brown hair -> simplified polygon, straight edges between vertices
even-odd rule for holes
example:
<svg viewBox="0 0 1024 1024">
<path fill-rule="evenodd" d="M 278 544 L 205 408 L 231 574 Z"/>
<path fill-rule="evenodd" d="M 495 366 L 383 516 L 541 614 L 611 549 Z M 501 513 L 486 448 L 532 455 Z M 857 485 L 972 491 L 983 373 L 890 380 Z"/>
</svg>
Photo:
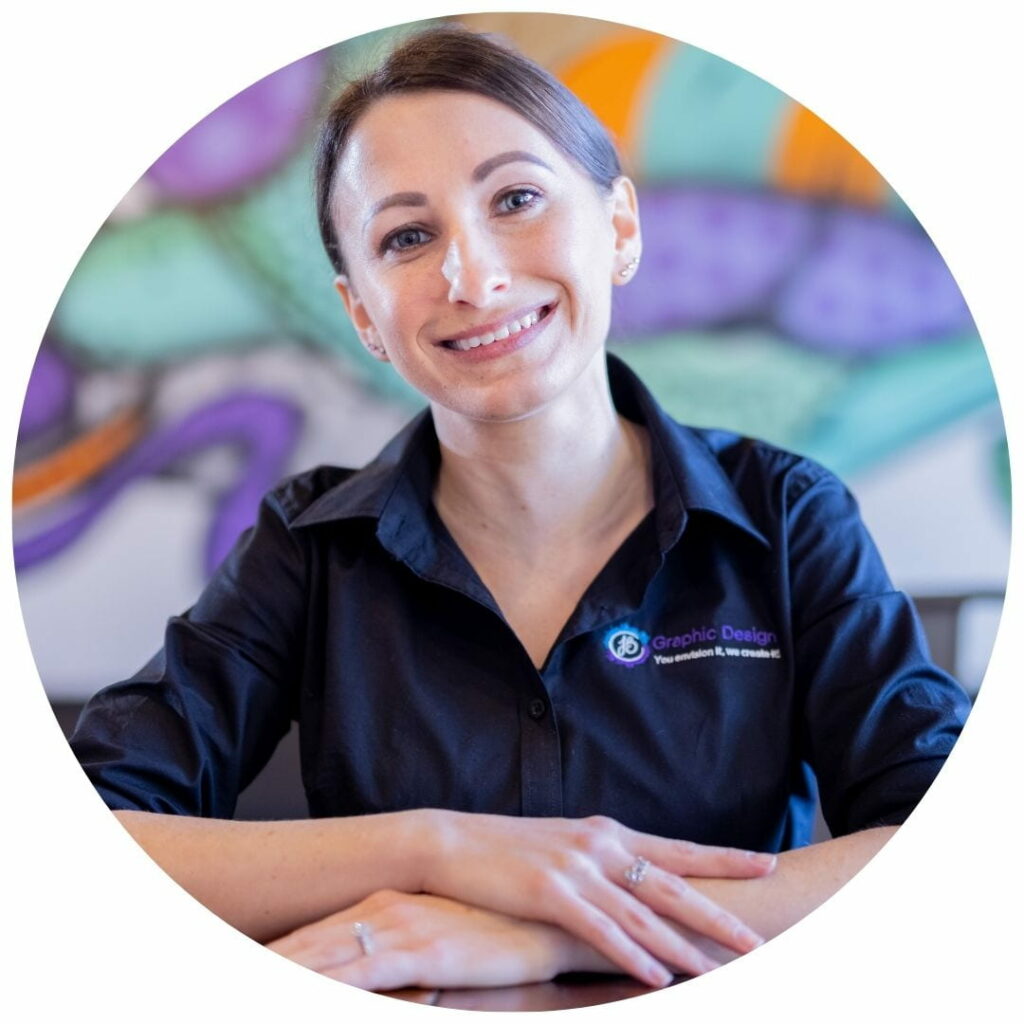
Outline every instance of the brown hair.
<svg viewBox="0 0 1024 1024">
<path fill-rule="evenodd" d="M 621 170 L 617 152 L 603 125 L 577 97 L 543 68 L 492 36 L 475 33 L 454 24 L 421 31 L 392 52 L 376 70 L 348 85 L 329 107 L 317 141 L 315 160 L 315 186 L 318 221 L 322 240 L 333 267 L 340 275 L 346 269 L 330 211 L 337 167 L 354 124 L 373 102 L 389 95 L 434 89 L 475 93 L 501 102 L 535 126 L 569 159 L 575 163 L 607 194 Z"/>
</svg>

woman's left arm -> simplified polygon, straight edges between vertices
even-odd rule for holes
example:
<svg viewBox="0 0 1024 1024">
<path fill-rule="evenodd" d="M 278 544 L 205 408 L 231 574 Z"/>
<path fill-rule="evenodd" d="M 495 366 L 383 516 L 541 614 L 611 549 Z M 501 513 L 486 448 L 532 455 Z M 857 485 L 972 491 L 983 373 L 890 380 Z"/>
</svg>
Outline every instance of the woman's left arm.
<svg viewBox="0 0 1024 1024">
<path fill-rule="evenodd" d="M 744 880 L 714 878 L 688 879 L 691 885 L 739 917 L 766 938 L 773 938 L 801 919 L 832 896 L 874 856 L 897 831 L 895 825 L 870 829 L 779 854 L 775 872 L 763 878 Z M 733 959 L 738 955 L 710 940 L 681 929 L 691 941 L 720 962 Z"/>
<path fill-rule="evenodd" d="M 767 939 L 773 938 L 800 920 L 831 897 L 873 857 L 897 831 L 895 825 L 870 829 L 779 854 L 775 872 L 758 879 L 687 878 L 690 885 L 736 916 Z M 615 969 L 592 950 L 574 940 L 569 959 L 571 970 L 610 971 Z M 673 925 L 689 940 L 709 956 L 722 963 L 735 959 L 740 955 L 703 936 L 698 935 L 682 926 Z"/>
</svg>

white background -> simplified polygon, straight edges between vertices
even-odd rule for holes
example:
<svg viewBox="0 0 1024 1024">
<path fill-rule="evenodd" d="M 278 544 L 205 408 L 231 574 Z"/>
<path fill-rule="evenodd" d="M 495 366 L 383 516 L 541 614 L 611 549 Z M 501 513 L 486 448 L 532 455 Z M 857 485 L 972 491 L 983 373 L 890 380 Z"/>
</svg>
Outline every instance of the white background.
<svg viewBox="0 0 1024 1024">
<path fill-rule="evenodd" d="M 999 384 L 1015 468 L 1021 470 L 1021 385 L 1015 351 L 1024 338 L 1021 292 L 1024 169 L 1018 139 L 1024 78 L 1011 5 L 989 0 L 969 4 L 710 0 L 674 4 L 671 14 L 644 0 L 614 6 L 593 0 L 549 9 L 623 20 L 695 43 L 758 73 L 818 113 L 865 155 L 908 202 L 949 264 L 975 315 Z M 4 28 L 3 357 L 0 433 L 10 474 L 18 414 L 35 351 L 59 292 L 104 216 L 168 144 L 218 104 L 268 72 L 314 49 L 389 23 L 472 9 L 477 5 L 346 4 L 311 0 L 256 4 L 188 0 L 159 5 L 97 0 L 20 6 Z M 948 767 L 911 820 L 884 852 L 822 910 L 743 961 L 671 991 L 586 1011 L 589 1019 L 618 1019 L 638 1012 L 719 1020 L 850 1021 L 863 1018 L 1020 1020 L 1021 876 L 1019 738 L 1022 711 L 1019 644 L 1021 558 L 1016 551 L 1002 630 L 978 705 Z M 3 905 L 8 945 L 1 1011 L 16 1021 L 57 1020 L 64 1011 L 86 1021 L 274 1020 L 308 1013 L 440 1020 L 439 1012 L 367 996 L 301 970 L 245 940 L 182 893 L 127 838 L 80 774 L 49 712 L 21 627 L 5 517 L 2 582 L 5 671 Z M 499 8 L 537 10 L 537 2 Z"/>
</svg>

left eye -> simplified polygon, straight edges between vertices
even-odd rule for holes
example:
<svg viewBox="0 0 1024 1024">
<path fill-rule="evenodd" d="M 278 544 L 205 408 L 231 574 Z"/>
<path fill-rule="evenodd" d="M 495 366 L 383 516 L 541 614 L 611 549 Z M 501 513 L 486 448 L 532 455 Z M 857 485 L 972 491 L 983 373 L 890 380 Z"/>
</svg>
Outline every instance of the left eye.
<svg viewBox="0 0 1024 1024">
<path fill-rule="evenodd" d="M 497 205 L 504 212 L 515 212 L 534 204 L 541 195 L 535 189 L 518 188 L 505 193 L 498 198 Z"/>
</svg>

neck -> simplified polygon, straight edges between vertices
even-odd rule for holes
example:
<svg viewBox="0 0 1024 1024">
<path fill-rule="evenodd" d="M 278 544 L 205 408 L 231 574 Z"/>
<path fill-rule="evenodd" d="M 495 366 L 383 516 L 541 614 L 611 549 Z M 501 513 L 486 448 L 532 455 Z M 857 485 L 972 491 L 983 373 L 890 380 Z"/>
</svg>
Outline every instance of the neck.
<svg viewBox="0 0 1024 1024">
<path fill-rule="evenodd" d="M 434 416 L 441 449 L 441 466 L 434 495 L 439 514 L 458 539 L 470 534 L 485 543 L 494 543 L 528 561 L 566 544 L 579 545 L 598 540 L 630 518 L 637 519 L 653 505 L 645 431 L 619 416 L 612 402 L 602 356 L 574 388 L 532 415 L 510 422 L 471 421 L 435 407 Z"/>
</svg>

